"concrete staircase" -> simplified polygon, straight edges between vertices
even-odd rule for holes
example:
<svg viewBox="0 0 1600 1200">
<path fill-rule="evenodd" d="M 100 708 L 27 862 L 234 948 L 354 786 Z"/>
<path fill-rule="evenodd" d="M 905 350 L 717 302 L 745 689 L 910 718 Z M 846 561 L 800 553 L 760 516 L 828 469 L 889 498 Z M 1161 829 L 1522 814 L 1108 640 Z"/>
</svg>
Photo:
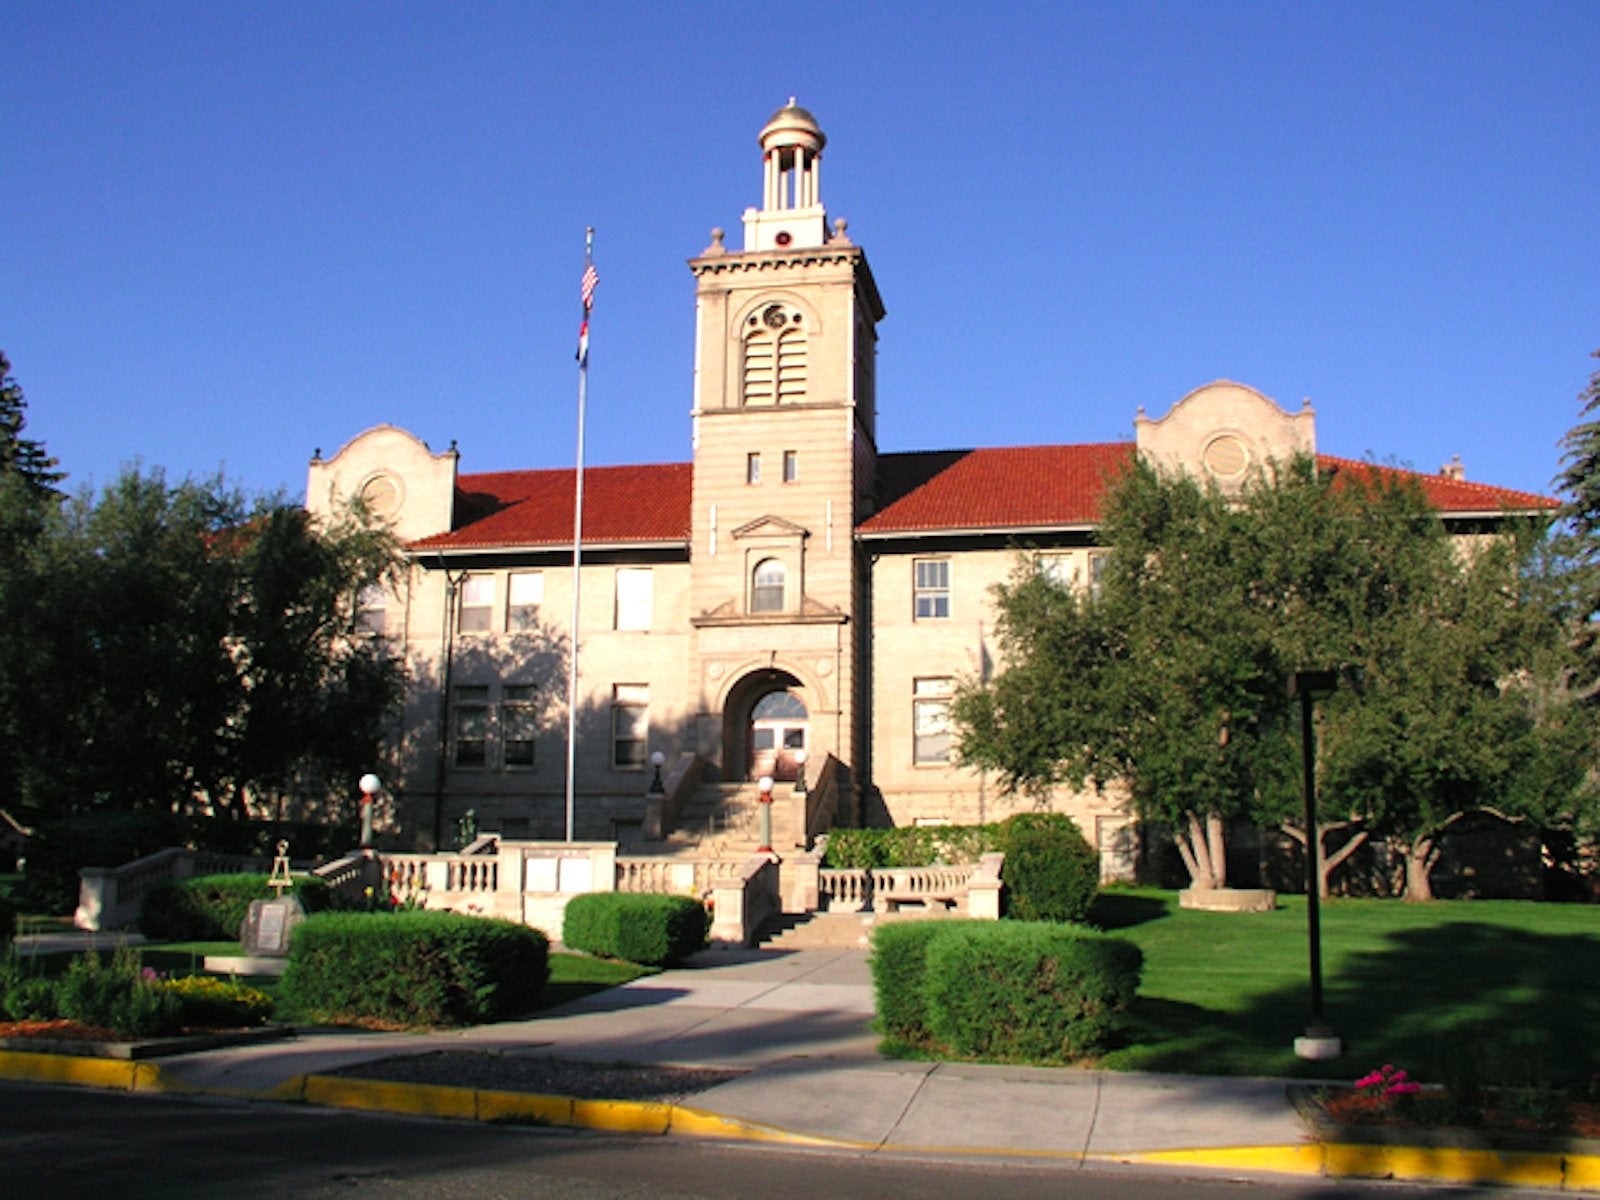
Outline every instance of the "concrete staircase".
<svg viewBox="0 0 1600 1200">
<path fill-rule="evenodd" d="M 665 840 L 669 846 L 692 847 L 714 851 L 717 857 L 749 858 L 759 847 L 759 806 L 757 786 L 752 782 L 711 782 L 701 784 L 684 807 L 676 826 Z"/>
<path fill-rule="evenodd" d="M 880 914 L 868 913 L 838 913 L 818 912 L 810 914 L 786 914 L 763 927 L 759 943 L 764 949 L 779 950 L 822 949 L 867 949 L 870 945 L 871 933 Z"/>
</svg>

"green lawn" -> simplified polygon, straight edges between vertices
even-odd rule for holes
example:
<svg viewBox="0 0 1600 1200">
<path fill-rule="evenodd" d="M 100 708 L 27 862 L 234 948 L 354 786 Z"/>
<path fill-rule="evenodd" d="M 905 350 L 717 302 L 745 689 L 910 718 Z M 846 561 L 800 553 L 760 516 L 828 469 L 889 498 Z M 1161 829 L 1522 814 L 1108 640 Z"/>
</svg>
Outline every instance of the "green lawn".
<svg viewBox="0 0 1600 1200">
<path fill-rule="evenodd" d="M 1293 1038 L 1303 1032 L 1310 1012 L 1305 898 L 1280 896 L 1278 911 L 1254 915 L 1181 911 L 1173 892 L 1139 889 L 1104 893 L 1094 912 L 1097 923 L 1138 944 L 1147 956 L 1129 1044 L 1108 1054 L 1103 1065 L 1116 1069 L 1199 1073 L 1353 1077 L 1387 1061 L 1434 1081 L 1467 1069 L 1509 1084 L 1578 1077 L 1600 1071 L 1600 907 L 1477 900 L 1414 905 L 1390 900 L 1335 900 L 1322 905 L 1325 1017 L 1346 1045 L 1346 1057 L 1333 1063 L 1305 1063 L 1293 1056 Z"/>
</svg>

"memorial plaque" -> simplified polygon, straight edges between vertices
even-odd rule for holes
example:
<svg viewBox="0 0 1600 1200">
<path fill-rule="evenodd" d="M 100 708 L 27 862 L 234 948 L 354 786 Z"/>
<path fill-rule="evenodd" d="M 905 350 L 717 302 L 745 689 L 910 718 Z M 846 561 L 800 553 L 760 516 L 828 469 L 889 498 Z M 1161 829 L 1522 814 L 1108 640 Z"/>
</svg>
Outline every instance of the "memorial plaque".
<svg viewBox="0 0 1600 1200">
<path fill-rule="evenodd" d="M 248 956 L 286 957 L 289 951 L 293 928 L 304 919 L 305 913 L 299 901 L 291 895 L 272 900 L 257 900 L 251 902 L 245 924 L 242 939 L 244 953 Z"/>
</svg>

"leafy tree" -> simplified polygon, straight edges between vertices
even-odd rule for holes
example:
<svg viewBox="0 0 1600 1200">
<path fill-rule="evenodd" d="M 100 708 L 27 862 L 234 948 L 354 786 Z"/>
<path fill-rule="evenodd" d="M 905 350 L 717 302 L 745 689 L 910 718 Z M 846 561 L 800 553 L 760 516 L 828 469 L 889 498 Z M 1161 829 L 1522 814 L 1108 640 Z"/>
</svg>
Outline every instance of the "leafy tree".
<svg viewBox="0 0 1600 1200">
<path fill-rule="evenodd" d="M 301 507 L 276 499 L 249 501 L 219 481 L 170 484 L 160 472 L 128 471 L 97 496 L 80 495 L 68 505 L 43 551 L 44 601 L 29 632 L 49 667 L 14 713 L 24 796 L 35 812 L 53 815 L 109 810 L 195 808 L 244 815 L 250 802 L 270 805 L 293 793 L 327 794 L 327 781 L 373 763 L 386 713 L 398 690 L 398 669 L 376 641 L 351 636 L 357 592 L 393 568 L 395 550 L 390 536 L 352 515 L 327 529 L 317 529 Z"/>
<path fill-rule="evenodd" d="M 19 742 L 23 735 L 15 718 L 25 707 L 35 681 L 48 674 L 48 666 L 32 633 L 43 605 L 46 576 L 41 561 L 41 545 L 62 498 L 55 486 L 64 478 L 39 442 L 23 437 L 26 404 L 21 387 L 11 375 L 9 360 L 0 352 L 0 806 L 16 806 L 20 798 Z"/>
<path fill-rule="evenodd" d="M 1026 568 L 998 591 L 1003 669 L 989 687 L 962 687 L 953 706 L 963 760 L 1000 771 L 1003 785 L 1024 790 L 1120 781 L 1140 819 L 1168 823 L 1196 887 L 1225 886 L 1224 830 L 1238 820 L 1293 826 L 1299 806 L 1299 754 L 1284 683 L 1296 668 L 1335 667 L 1343 674 L 1341 690 L 1323 709 L 1319 823 L 1354 831 L 1335 856 L 1314 845 L 1322 880 L 1374 830 L 1405 848 L 1410 894 L 1424 898 L 1441 831 L 1460 811 L 1490 802 L 1518 802 L 1507 780 L 1535 759 L 1527 667 L 1549 629 L 1516 594 L 1522 538 L 1479 538 L 1467 552 L 1404 476 L 1372 467 L 1326 473 L 1302 459 L 1277 466 L 1233 495 L 1138 464 L 1113 488 L 1101 534 L 1110 551 L 1099 595 L 1073 592 Z M 1543 768 L 1565 743 L 1551 741 Z"/>
<path fill-rule="evenodd" d="M 1577 661 L 1575 683 L 1585 704 L 1600 703 L 1600 371 L 1594 372 L 1579 399 L 1582 405 L 1579 422 L 1562 438 L 1563 469 L 1554 482 L 1566 498 L 1557 516 L 1565 523 L 1566 534 L 1559 547 L 1566 559 L 1562 576 L 1568 586 L 1564 598 L 1572 624 Z"/>
</svg>

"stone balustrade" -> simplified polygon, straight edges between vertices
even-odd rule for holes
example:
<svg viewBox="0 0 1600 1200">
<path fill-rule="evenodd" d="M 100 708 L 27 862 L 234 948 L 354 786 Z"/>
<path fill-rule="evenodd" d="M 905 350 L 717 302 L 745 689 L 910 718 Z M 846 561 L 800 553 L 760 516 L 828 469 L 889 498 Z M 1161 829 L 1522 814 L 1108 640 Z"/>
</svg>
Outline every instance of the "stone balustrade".
<svg viewBox="0 0 1600 1200">
<path fill-rule="evenodd" d="M 158 883 L 213 874 L 266 873 L 271 865 L 267 861 L 253 857 L 226 855 L 183 848 L 168 848 L 115 868 L 85 867 L 80 870 L 80 893 L 73 924 L 79 929 L 99 931 L 131 928 L 137 923 L 141 901 L 148 889 Z"/>
<path fill-rule="evenodd" d="M 979 918 L 999 919 L 1000 868 L 1004 855 L 989 854 L 976 864 L 936 864 L 927 866 L 867 869 L 823 869 L 817 872 L 817 906 L 835 912 L 897 912 L 909 907 L 935 911 L 952 911 Z"/>
</svg>

